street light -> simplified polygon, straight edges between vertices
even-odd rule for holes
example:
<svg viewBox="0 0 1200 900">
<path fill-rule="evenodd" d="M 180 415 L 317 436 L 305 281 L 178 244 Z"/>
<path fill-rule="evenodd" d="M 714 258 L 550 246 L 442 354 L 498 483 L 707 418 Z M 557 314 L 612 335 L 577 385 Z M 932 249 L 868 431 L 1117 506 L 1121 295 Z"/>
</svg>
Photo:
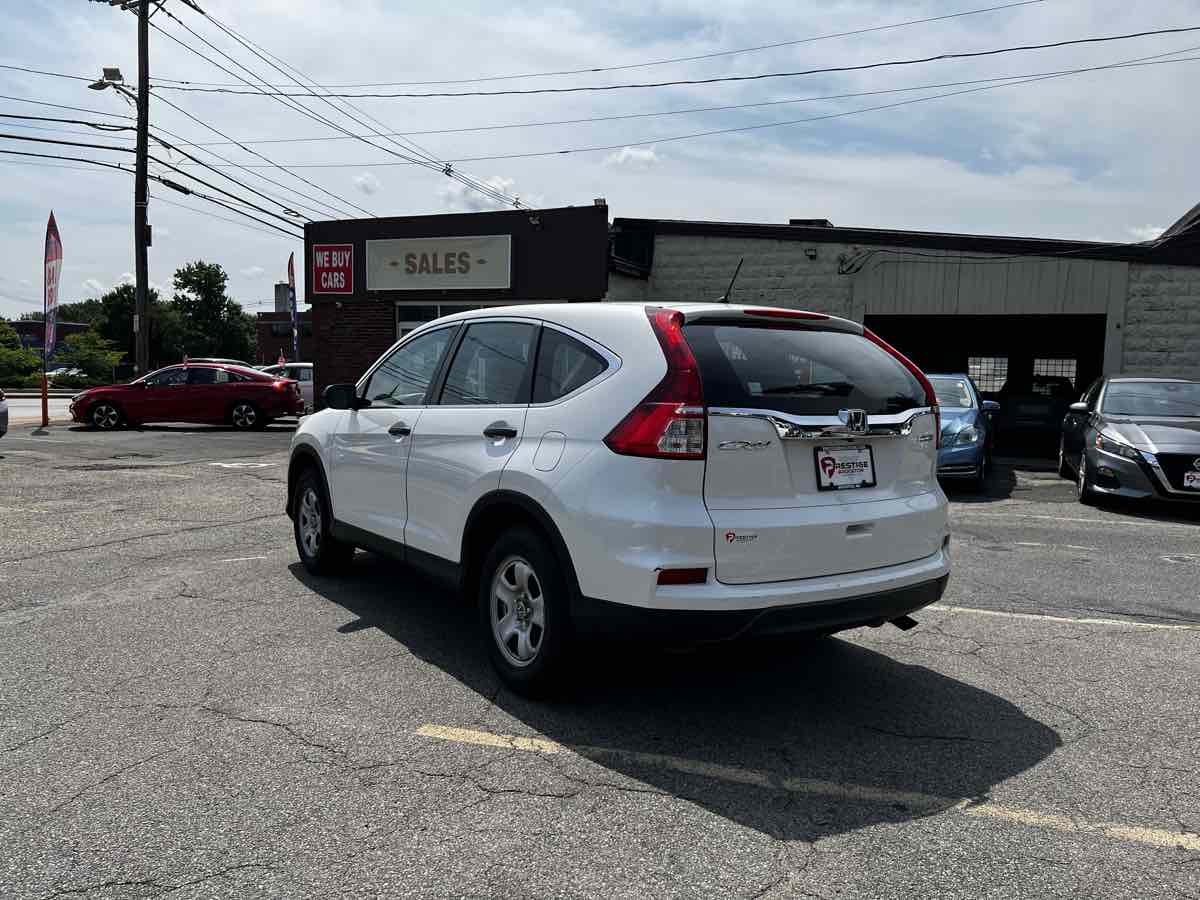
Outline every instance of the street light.
<svg viewBox="0 0 1200 900">
<path fill-rule="evenodd" d="M 136 289 L 134 324 L 135 346 L 135 371 L 141 374 L 147 371 L 149 358 L 148 325 L 148 270 L 147 251 L 150 241 L 150 230 L 147 221 L 148 196 L 147 175 L 148 141 L 148 67 L 147 0 L 139 0 L 139 84 L 136 93 L 125 86 L 122 73 L 118 67 L 103 67 L 101 78 L 87 85 L 91 90 L 101 91 L 111 87 L 137 107 L 137 135 L 134 204 L 135 281 Z"/>
</svg>

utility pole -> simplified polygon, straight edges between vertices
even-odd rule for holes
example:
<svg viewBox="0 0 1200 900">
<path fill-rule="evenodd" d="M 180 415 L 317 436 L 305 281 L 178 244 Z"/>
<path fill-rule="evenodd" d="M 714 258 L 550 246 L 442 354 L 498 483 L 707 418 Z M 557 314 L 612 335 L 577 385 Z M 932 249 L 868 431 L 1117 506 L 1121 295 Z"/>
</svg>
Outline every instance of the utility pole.
<svg viewBox="0 0 1200 900">
<path fill-rule="evenodd" d="M 149 0 L 138 0 L 137 10 L 138 22 L 138 84 L 136 96 L 137 117 L 134 214 L 135 266 L 135 362 L 137 375 L 145 375 L 149 368 L 148 277 L 148 246 L 149 242 L 147 169 L 148 165 L 149 80 Z"/>
</svg>

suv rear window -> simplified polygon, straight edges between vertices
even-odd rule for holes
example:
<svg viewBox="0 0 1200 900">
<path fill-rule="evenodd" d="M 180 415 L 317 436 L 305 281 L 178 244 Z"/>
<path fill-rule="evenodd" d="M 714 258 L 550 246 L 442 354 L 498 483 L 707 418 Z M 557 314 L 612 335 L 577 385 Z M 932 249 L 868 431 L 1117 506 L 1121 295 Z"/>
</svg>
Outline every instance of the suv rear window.
<svg viewBox="0 0 1200 900">
<path fill-rule="evenodd" d="M 849 333 L 762 326 L 694 323 L 684 325 L 684 333 L 699 364 L 706 403 L 712 406 L 766 409 L 802 416 L 833 416 L 845 408 L 862 409 L 869 414 L 892 414 L 926 406 L 924 391 L 914 376 L 899 361 L 864 337 Z"/>
</svg>

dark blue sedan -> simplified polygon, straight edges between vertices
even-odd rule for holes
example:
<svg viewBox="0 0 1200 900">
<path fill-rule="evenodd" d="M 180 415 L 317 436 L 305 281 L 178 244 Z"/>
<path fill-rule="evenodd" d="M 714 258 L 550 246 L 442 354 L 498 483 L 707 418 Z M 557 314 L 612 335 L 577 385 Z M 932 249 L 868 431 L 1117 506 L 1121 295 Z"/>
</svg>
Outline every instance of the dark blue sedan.
<svg viewBox="0 0 1200 900">
<path fill-rule="evenodd" d="M 973 381 L 966 374 L 933 374 L 927 376 L 934 388 L 941 411 L 941 447 L 939 451 L 937 474 L 940 479 L 965 479 L 974 490 L 981 491 L 985 488 L 990 467 L 994 435 L 991 415 L 1000 409 L 999 404 L 988 400 L 981 401 Z"/>
</svg>

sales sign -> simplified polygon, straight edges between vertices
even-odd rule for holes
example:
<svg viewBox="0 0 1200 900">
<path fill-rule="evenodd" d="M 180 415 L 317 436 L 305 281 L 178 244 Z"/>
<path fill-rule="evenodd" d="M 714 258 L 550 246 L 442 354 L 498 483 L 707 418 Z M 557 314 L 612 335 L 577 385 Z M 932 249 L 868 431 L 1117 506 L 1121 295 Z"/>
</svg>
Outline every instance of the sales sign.
<svg viewBox="0 0 1200 900">
<path fill-rule="evenodd" d="M 366 242 L 366 267 L 367 287 L 369 291 L 485 290 L 502 290 L 511 288 L 511 235 L 506 235 L 472 236 L 370 240 Z"/>
<path fill-rule="evenodd" d="M 311 290 L 313 294 L 353 294 L 353 244 L 314 244 L 312 250 L 312 272 L 313 276 Z"/>
</svg>

